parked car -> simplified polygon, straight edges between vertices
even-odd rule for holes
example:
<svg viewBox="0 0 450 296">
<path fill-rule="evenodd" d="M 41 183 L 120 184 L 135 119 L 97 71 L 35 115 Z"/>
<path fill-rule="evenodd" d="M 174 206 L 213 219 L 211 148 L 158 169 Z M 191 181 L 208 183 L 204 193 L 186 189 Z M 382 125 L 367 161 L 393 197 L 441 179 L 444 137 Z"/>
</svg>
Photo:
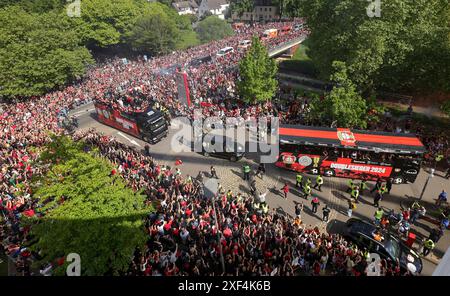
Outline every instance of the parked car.
<svg viewBox="0 0 450 296">
<path fill-rule="evenodd" d="M 376 240 L 373 234 L 377 231 L 377 227 L 374 225 L 355 218 L 351 218 L 346 222 L 346 226 L 343 235 L 344 237 L 353 242 L 362 248 L 366 248 L 373 253 L 379 254 L 381 258 L 388 259 L 395 261 L 399 260 L 402 271 L 409 270 L 413 272 L 420 273 L 423 267 L 421 258 L 415 251 L 410 248 L 399 238 L 395 235 L 389 232 L 383 232 L 381 241 Z"/>
</svg>

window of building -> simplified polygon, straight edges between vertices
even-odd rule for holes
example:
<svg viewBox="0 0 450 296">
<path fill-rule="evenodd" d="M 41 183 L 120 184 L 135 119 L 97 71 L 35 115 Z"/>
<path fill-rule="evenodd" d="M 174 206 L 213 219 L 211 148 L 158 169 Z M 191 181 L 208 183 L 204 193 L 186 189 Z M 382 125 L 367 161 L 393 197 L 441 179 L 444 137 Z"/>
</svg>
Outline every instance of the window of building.
<svg viewBox="0 0 450 296">
<path fill-rule="evenodd" d="M 267 7 L 265 7 L 264 11 L 267 12 Z"/>
</svg>

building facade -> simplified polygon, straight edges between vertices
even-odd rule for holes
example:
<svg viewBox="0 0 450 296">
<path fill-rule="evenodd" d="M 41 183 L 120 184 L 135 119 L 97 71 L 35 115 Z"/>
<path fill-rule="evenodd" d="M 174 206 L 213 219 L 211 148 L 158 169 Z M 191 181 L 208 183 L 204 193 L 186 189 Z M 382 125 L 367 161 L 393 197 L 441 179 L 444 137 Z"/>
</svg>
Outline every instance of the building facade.
<svg viewBox="0 0 450 296">
<path fill-rule="evenodd" d="M 185 15 L 189 14 L 196 15 L 198 12 L 199 7 L 197 3 L 193 0 L 188 0 L 190 1 L 179 1 L 172 3 L 172 5 L 178 13 L 180 15 Z"/>
<path fill-rule="evenodd" d="M 219 17 L 221 19 L 225 19 L 225 16 L 230 5 L 229 0 L 202 0 L 202 1 L 199 7 L 198 13 L 199 17 L 201 17 L 208 13 L 208 12 Z"/>
<path fill-rule="evenodd" d="M 278 7 L 274 5 L 271 0 L 254 0 L 253 11 L 244 12 L 241 16 L 234 12 L 232 15 L 232 20 L 236 22 L 269 22 L 274 21 L 279 19 Z"/>
</svg>

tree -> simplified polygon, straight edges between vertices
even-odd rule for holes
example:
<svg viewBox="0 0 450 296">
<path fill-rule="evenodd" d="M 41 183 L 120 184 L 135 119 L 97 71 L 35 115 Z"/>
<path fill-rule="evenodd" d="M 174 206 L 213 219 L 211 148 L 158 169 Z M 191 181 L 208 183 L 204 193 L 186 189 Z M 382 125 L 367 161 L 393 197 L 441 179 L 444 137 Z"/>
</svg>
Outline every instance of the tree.
<svg viewBox="0 0 450 296">
<path fill-rule="evenodd" d="M 31 249 L 39 252 L 43 258 L 36 265 L 49 262 L 54 262 L 60 258 L 65 258 L 70 253 L 80 254 L 82 275 L 103 275 L 107 274 L 116 275 L 126 272 L 131 262 L 131 258 L 136 247 L 145 245 L 146 237 L 143 219 L 153 208 L 144 205 L 145 198 L 142 194 L 134 192 L 126 186 L 120 178 L 110 174 L 112 167 L 109 162 L 96 156 L 99 153 L 95 149 L 88 153 L 83 152 L 85 145 L 82 141 L 77 143 L 66 137 L 53 137 L 51 143 L 46 148 L 42 155 L 41 161 L 51 165 L 51 171 L 35 183 L 38 188 L 33 196 L 41 207 L 36 211 L 43 217 L 37 218 L 23 218 L 23 223 L 31 225 L 31 234 L 35 243 L 31 245 Z M 55 273 L 62 276 L 65 272 L 68 263 L 56 267 Z"/>
<path fill-rule="evenodd" d="M 334 82 L 336 86 L 334 86 L 331 92 L 325 96 L 323 100 L 316 98 L 311 102 L 311 116 L 315 119 L 319 119 L 322 123 L 331 124 L 335 124 L 339 127 L 352 128 L 367 128 L 367 108 L 366 101 L 357 93 L 356 88 L 352 81 L 349 79 L 345 63 L 337 61 L 332 64 L 335 71 L 329 79 Z"/>
<path fill-rule="evenodd" d="M 205 43 L 209 42 L 213 40 L 218 40 L 223 39 L 234 34 L 234 33 L 230 25 L 226 21 L 222 20 L 216 16 L 208 16 L 203 20 L 199 22 L 196 31 L 201 42 Z"/>
<path fill-rule="evenodd" d="M 178 40 L 176 44 L 176 49 L 180 49 L 182 50 L 190 47 L 195 46 L 200 44 L 200 39 L 199 41 L 198 36 L 192 27 L 193 20 L 193 16 L 189 15 L 178 15 L 175 10 L 171 9 L 171 14 L 176 21 L 176 25 L 179 31 L 179 35 Z M 196 21 L 196 17 L 194 16 L 194 17 Z"/>
<path fill-rule="evenodd" d="M 133 29 L 130 37 L 132 46 L 139 49 L 150 53 L 156 55 L 167 53 L 175 49 L 176 45 L 180 38 L 180 31 L 177 27 L 177 23 L 169 11 L 168 7 L 159 3 L 152 3 L 150 7 L 137 21 Z"/>
<path fill-rule="evenodd" d="M 270 58 L 266 49 L 257 37 L 253 37 L 252 41 L 252 45 L 244 57 L 239 64 L 240 78 L 237 84 L 240 96 L 246 101 L 253 103 L 259 101 L 269 100 L 274 96 L 277 89 L 278 83 L 276 79 L 277 67 L 275 60 Z"/>
<path fill-rule="evenodd" d="M 73 26 L 81 37 L 84 44 L 91 48 L 98 47 L 106 47 L 124 42 L 130 34 L 131 30 L 139 16 L 141 16 L 142 12 L 147 5 L 141 0 L 117 0 L 113 1 L 107 0 L 83 0 L 81 6 L 81 16 L 70 18 Z"/>
<path fill-rule="evenodd" d="M 253 9 L 254 2 L 251 0 L 232 0 L 230 3 L 230 7 L 229 9 L 231 13 L 232 14 L 236 13 L 240 18 L 245 12 L 251 12 Z"/>
<path fill-rule="evenodd" d="M 0 22 L 2 26 L 0 30 L 0 95 L 7 97 L 16 97 L 40 95 L 57 86 L 65 84 L 71 80 L 84 74 L 86 66 L 94 61 L 87 49 L 80 45 L 81 41 L 77 34 L 68 24 L 66 19 L 56 10 L 40 14 L 27 12 L 16 6 L 8 6 L 0 11 Z"/>
<path fill-rule="evenodd" d="M 300 6 L 311 31 L 310 38 L 311 57 L 324 79 L 333 72 L 332 62 L 338 60 L 345 62 L 347 66 L 349 77 L 363 90 L 369 90 L 380 88 L 392 90 L 419 90 L 429 91 L 450 89 L 450 81 L 445 78 L 450 76 L 450 48 L 449 35 L 450 31 L 449 2 L 445 0 L 400 0 L 382 1 L 381 17 L 368 17 L 367 12 L 368 1 L 364 0 L 301 0 Z"/>
</svg>

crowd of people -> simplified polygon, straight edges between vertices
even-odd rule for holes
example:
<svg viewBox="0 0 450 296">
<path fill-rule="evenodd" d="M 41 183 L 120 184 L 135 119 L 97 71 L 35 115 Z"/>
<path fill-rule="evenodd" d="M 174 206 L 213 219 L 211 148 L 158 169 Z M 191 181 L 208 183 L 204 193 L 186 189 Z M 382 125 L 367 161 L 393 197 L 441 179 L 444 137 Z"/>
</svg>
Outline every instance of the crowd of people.
<svg viewBox="0 0 450 296">
<path fill-rule="evenodd" d="M 231 37 L 161 57 L 141 58 L 134 61 L 110 60 L 91 68 L 86 75 L 63 89 L 54 91 L 42 96 L 0 104 L 0 210 L 2 214 L 0 228 L 1 249 L 16 262 L 17 271 L 30 275 L 30 258 L 38 258 L 27 247 L 28 227 L 21 227 L 20 220 L 22 216 L 35 216 L 35 202 L 32 198 L 31 180 L 33 176 L 45 174 L 47 167 L 38 165 L 40 147 L 49 142 L 51 133 L 61 134 L 68 111 L 78 105 L 94 100 L 101 101 L 129 112 L 145 111 L 149 105 L 180 115 L 193 116 L 192 110 L 177 101 L 177 87 L 173 72 L 173 68 L 187 72 L 192 95 L 196 106 L 202 106 L 204 115 L 239 116 L 256 116 L 262 114 L 282 117 L 286 120 L 296 121 L 299 114 L 307 110 L 307 97 L 300 103 L 284 107 L 282 101 L 255 106 L 240 105 L 236 91 L 236 82 L 239 78 L 236 65 L 246 51 L 237 47 L 240 41 L 262 33 L 266 29 L 292 26 L 299 20 L 289 23 L 272 23 L 242 27 Z M 149 242 L 143 249 L 137 250 L 129 274 L 222 274 L 218 247 L 223 250 L 226 274 L 291 275 L 304 272 L 318 274 L 328 271 L 333 273 L 363 275 L 366 263 L 363 252 L 337 235 L 322 234 L 268 209 L 264 202 L 260 204 L 252 197 L 237 193 L 223 194 L 217 202 L 215 212 L 211 201 L 203 198 L 201 187 L 194 177 L 182 177 L 177 170 L 159 165 L 148 156 L 92 131 L 74 134 L 76 140 L 83 139 L 89 145 L 95 145 L 117 167 L 117 171 L 134 191 L 144 187 L 150 202 L 159 201 L 159 210 L 147 218 Z M 292 31 L 287 34 L 263 41 L 270 49 L 308 33 L 304 30 Z M 225 46 L 235 47 L 235 54 L 217 58 L 216 53 Z M 398 274 L 396 263 L 385 262 L 385 274 Z M 204 56 L 210 58 L 198 63 Z M 215 238 L 220 231 L 222 237 Z"/>
<path fill-rule="evenodd" d="M 345 240 L 338 234 L 323 234 L 316 228 L 303 225 L 298 217 L 292 218 L 269 209 L 267 204 L 254 196 L 228 190 L 219 185 L 219 193 L 216 199 L 206 196 L 202 185 L 203 175 L 193 176 L 183 175 L 179 167 L 174 168 L 157 164 L 150 155 L 146 155 L 113 139 L 90 130 L 74 134 L 75 140 L 83 139 L 87 145 L 100 148 L 100 153 L 113 162 L 118 172 L 134 190 L 144 189 L 148 198 L 147 202 L 157 205 L 157 210 L 147 216 L 145 224 L 149 238 L 146 245 L 136 249 L 128 275 L 280 275 L 284 276 L 305 274 L 312 275 L 332 274 L 362 276 L 369 272 L 368 252 Z M 383 275 L 400 275 L 409 274 L 400 271 L 399 263 L 385 260 L 381 262 Z"/>
</svg>

